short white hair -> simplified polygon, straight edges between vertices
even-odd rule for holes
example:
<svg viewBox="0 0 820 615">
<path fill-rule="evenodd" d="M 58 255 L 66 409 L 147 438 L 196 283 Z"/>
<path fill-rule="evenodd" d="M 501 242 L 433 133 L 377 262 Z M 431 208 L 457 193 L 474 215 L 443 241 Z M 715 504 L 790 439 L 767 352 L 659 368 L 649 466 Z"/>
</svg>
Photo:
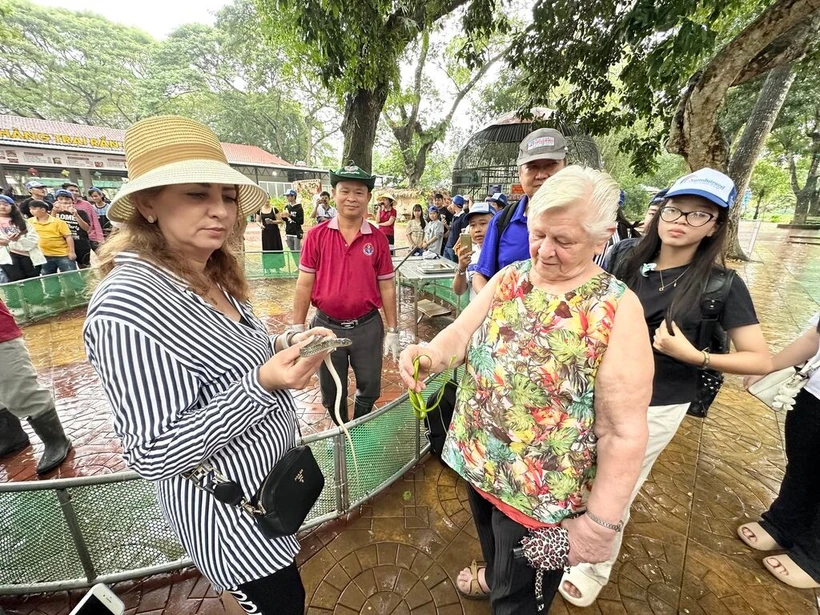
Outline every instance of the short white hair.
<svg viewBox="0 0 820 615">
<path fill-rule="evenodd" d="M 555 208 L 583 207 L 589 215 L 583 226 L 594 242 L 602 242 L 609 238 L 616 223 L 620 189 L 616 181 L 607 173 L 579 165 L 571 165 L 560 170 L 546 180 L 535 194 L 529 204 L 527 215 L 530 222 L 548 210 Z"/>
</svg>

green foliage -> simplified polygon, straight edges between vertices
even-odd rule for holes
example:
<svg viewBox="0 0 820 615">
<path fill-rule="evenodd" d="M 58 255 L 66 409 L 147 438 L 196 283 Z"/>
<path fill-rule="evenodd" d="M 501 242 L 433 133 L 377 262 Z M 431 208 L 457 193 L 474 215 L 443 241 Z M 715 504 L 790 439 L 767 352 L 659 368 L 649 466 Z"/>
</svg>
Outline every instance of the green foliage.
<svg viewBox="0 0 820 615">
<path fill-rule="evenodd" d="M 717 2 L 702 0 L 637 0 L 624 11 L 624 5 L 614 0 L 539 0 L 533 8 L 534 23 L 527 37 L 521 39 L 512 54 L 511 63 L 520 70 L 530 98 L 526 107 L 553 103 L 560 115 L 576 120 L 582 129 L 593 135 L 604 135 L 614 130 L 629 129 L 641 122 L 646 126 L 645 132 L 624 134 L 620 146 L 631 154 L 631 164 L 639 174 L 651 170 L 664 142 L 681 93 L 690 78 L 714 53 L 719 46 L 753 18 L 765 2 L 761 0 L 721 0 Z M 554 86 L 563 80 L 572 85 L 569 92 L 552 101 Z"/>
<path fill-rule="evenodd" d="M 190 23 L 180 27 L 158 46 L 145 79 L 140 83 L 144 114 L 151 115 L 162 113 L 179 113 L 208 123 L 222 140 L 257 145 L 293 162 L 306 157 L 307 131 L 301 107 L 297 102 L 287 97 L 287 91 L 274 85 L 281 75 L 272 67 L 275 60 L 243 52 L 243 32 Z M 246 63 L 261 57 L 262 64 Z"/>
<path fill-rule="evenodd" d="M 137 29 L 113 23 L 93 13 L 46 8 L 23 0 L 9 0 L 3 5 L 8 12 L 4 26 L 10 33 L 0 37 L 0 110 L 12 114 L 81 123 L 123 127 L 137 119 L 139 102 L 135 86 L 144 73 L 155 43 L 149 35 Z"/>
<path fill-rule="evenodd" d="M 613 176 L 625 193 L 626 197 L 624 213 L 628 220 L 636 221 L 642 219 L 650 199 L 656 190 L 668 187 L 677 179 L 688 172 L 685 161 L 679 156 L 664 152 L 654 161 L 653 170 L 639 174 L 634 171 L 630 155 L 624 152 L 622 141 L 630 134 L 644 135 L 644 131 L 640 123 L 630 131 L 623 130 L 613 134 L 595 139 L 604 162 L 604 170 Z"/>
<path fill-rule="evenodd" d="M 745 212 L 745 217 L 753 217 L 757 214 L 764 214 L 768 210 L 776 210 L 793 208 L 795 201 L 794 195 L 791 188 L 788 170 L 775 161 L 765 158 L 761 158 L 756 162 L 750 182 L 750 187 L 752 191 L 752 199 Z"/>
<path fill-rule="evenodd" d="M 125 127 L 142 117 L 163 113 L 177 113 L 208 123 L 223 141 L 254 144 L 292 161 L 319 159 L 328 152 L 320 144 L 338 128 L 338 113 L 332 113 L 336 101 L 325 92 L 301 85 L 293 91 L 281 84 L 297 82 L 306 74 L 290 61 L 288 42 L 280 37 L 278 47 L 260 45 L 259 19 L 251 0 L 238 0 L 219 11 L 216 28 L 199 24 L 183 25 L 160 43 L 143 32 L 114 23 L 94 14 L 42 7 L 23 0 L 0 0 L 0 14 L 5 10 L 7 35 L 0 37 L 0 111 L 13 114 L 105 126 Z M 336 125 L 328 129 L 328 120 Z"/>
</svg>

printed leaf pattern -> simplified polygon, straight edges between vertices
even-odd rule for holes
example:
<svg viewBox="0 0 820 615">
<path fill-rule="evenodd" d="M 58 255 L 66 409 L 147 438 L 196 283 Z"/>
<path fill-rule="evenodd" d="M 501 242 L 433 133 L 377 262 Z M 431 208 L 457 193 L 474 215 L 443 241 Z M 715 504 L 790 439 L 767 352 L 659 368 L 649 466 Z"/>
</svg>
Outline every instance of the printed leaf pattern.
<svg viewBox="0 0 820 615">
<path fill-rule="evenodd" d="M 469 483 L 538 521 L 555 524 L 585 506 L 596 472 L 596 440 L 593 432 L 595 374 L 607 347 L 615 315 L 626 286 L 608 274 L 601 273 L 574 290 L 559 297 L 533 287 L 529 279 L 531 260 L 506 267 L 485 321 L 472 338 L 467 352 L 467 368 L 458 389 L 457 404 L 442 458 Z"/>
</svg>

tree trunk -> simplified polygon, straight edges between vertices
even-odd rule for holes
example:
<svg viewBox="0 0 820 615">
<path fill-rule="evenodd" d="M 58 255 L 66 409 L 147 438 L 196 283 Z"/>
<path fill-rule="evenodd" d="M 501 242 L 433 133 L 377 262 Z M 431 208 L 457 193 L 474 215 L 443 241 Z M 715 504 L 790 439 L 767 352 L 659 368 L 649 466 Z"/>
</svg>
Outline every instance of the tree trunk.
<svg viewBox="0 0 820 615">
<path fill-rule="evenodd" d="M 802 193 L 798 195 L 793 218 L 791 224 L 798 225 L 805 224 L 807 220 L 809 205 L 809 200 L 806 194 Z"/>
<path fill-rule="evenodd" d="M 341 162 L 342 166 L 352 163 L 357 165 L 368 173 L 372 172 L 372 154 L 375 141 L 378 122 L 386 101 L 388 90 L 387 84 L 381 84 L 372 90 L 360 89 L 346 97 L 344 115 L 341 127 L 344 138 L 343 154 Z"/>
<path fill-rule="evenodd" d="M 755 163 L 762 150 L 780 111 L 795 77 L 790 63 L 771 69 L 760 91 L 754 108 L 747 123 L 737 148 L 729 163 L 728 173 L 735 183 L 737 190 L 737 199 L 730 213 L 729 222 L 729 230 L 726 249 L 726 256 L 733 259 L 748 260 L 747 256 L 740 245 L 738 235 L 740 218 L 742 211 L 742 201 L 748 187 Z"/>
<path fill-rule="evenodd" d="M 763 197 L 764 199 L 765 191 L 761 191 L 758 197 L 757 201 L 753 218 L 754 220 L 758 220 L 758 219 L 760 212 L 760 208 Z"/>
</svg>

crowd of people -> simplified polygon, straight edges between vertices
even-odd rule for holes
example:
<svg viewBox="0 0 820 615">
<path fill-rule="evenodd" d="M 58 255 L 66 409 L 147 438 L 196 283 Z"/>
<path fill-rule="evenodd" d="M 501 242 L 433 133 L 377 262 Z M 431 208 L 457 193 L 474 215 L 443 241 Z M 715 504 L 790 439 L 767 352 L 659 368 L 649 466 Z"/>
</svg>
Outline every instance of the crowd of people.
<svg viewBox="0 0 820 615">
<path fill-rule="evenodd" d="M 108 198 L 100 188 L 91 187 L 87 193 L 91 203 L 83 199 L 79 187 L 74 182 L 66 182 L 52 193 L 44 183 L 32 180 L 25 185 L 30 195 L 19 202 L 7 194 L 0 195 L 0 283 L 17 282 L 61 272 L 68 272 L 91 267 L 91 252 L 97 253 L 113 229 L 107 214 L 110 206 Z M 46 300 L 59 298 L 64 293 L 59 281 L 47 278 L 41 284 L 30 284 L 25 287 L 25 297 L 35 310 Z M 69 278 L 66 283 L 66 293 L 76 293 L 85 288 L 81 278 Z M 13 304 L 20 301 L 20 297 L 14 296 L 9 301 Z"/>
<path fill-rule="evenodd" d="M 576 606 L 591 605 L 609 580 L 633 500 L 700 394 L 705 371 L 759 376 L 804 361 L 820 352 L 820 324 L 774 357 L 770 355 L 747 287 L 721 260 L 736 189 L 729 176 L 706 168 L 686 175 L 656 197 L 642 225 L 631 224 L 622 216 L 623 194 L 609 174 L 569 163 L 567 141 L 556 129 L 538 129 L 521 141 L 517 162 L 523 197 L 515 203 L 498 190 L 481 201 L 434 193 L 431 205 L 414 204 L 405 232 L 412 253 L 441 255 L 454 261 L 453 291 L 471 294 L 467 309 L 428 344 L 400 348 L 393 261 L 398 216 L 394 194 L 381 194 L 377 215 L 368 214 L 376 177 L 352 163 L 330 173 L 331 192 L 319 193 L 311 213 L 317 224 L 305 232 L 305 210 L 292 190 L 280 212 L 256 184 L 229 166 L 216 136 L 206 126 L 185 118 L 165 115 L 140 121 L 128 130 L 124 142 L 130 177 L 110 203 L 92 188 L 93 207 L 68 184 L 49 199 L 35 182 L 24 205 L 0 198 L 0 258 L 7 276 L 71 270 L 94 250 L 103 279 L 90 302 L 83 333 L 87 354 L 102 383 L 127 465 L 155 485 L 164 515 L 198 568 L 222 595 L 230 612 L 302 615 L 306 596 L 294 559 L 300 547 L 293 533 L 271 536 L 262 533 L 254 506 L 278 463 L 297 446 L 298 420 L 291 390 L 304 388 L 318 371 L 323 405 L 339 425 L 369 414 L 379 396 L 384 356 L 392 356 L 407 387 L 420 393 L 426 376 L 464 364 L 442 459 L 467 483 L 469 501 L 485 564 L 473 562 L 457 575 L 457 590 L 470 599 L 487 599 L 494 615 L 544 613 L 557 593 Z M 795 587 L 820 587 L 820 503 L 815 492 L 820 371 L 800 393 L 786 423 L 787 472 L 779 496 L 759 522 L 738 527 L 738 537 L 753 549 L 789 551 L 763 560 L 775 578 Z M 29 375 L 26 394 L 13 391 L 7 377 L 0 378 L 0 456 L 28 445 L 19 420 L 26 417 L 47 445 L 42 467 L 58 463 L 71 446 L 56 421 L 53 401 L 39 390 L 17 328 L 0 309 L 0 351 Z M 271 335 L 250 304 L 248 284 L 234 244 L 254 215 L 261 230 L 264 251 L 282 251 L 281 227 L 299 268 L 290 327 Z M 523 540 L 538 535 L 562 565 L 538 571 L 516 553 Z M 735 350 L 718 353 L 704 334 L 707 314 L 727 335 Z M 214 477 L 228 477 L 240 490 L 239 507 L 215 497 Z M 333 351 L 301 352 L 313 340 L 345 336 L 353 343 Z M 347 406 L 348 371 L 353 370 L 356 388 L 352 416 Z"/>
</svg>

